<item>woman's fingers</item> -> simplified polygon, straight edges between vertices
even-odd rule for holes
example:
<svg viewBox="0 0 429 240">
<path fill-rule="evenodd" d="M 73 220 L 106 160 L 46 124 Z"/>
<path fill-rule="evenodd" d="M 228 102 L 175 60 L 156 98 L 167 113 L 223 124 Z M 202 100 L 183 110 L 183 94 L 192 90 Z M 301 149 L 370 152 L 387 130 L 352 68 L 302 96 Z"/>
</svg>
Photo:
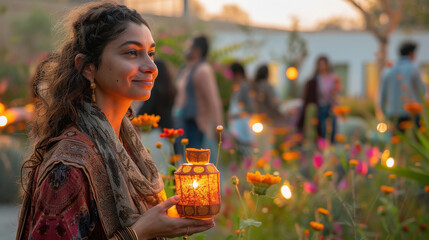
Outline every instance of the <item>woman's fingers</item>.
<svg viewBox="0 0 429 240">
<path fill-rule="evenodd" d="M 177 195 L 172 197 L 171 197 L 166 200 L 163 202 L 157 205 L 157 206 L 162 212 L 166 212 L 169 208 L 175 205 L 180 199 L 181 198 Z"/>
</svg>

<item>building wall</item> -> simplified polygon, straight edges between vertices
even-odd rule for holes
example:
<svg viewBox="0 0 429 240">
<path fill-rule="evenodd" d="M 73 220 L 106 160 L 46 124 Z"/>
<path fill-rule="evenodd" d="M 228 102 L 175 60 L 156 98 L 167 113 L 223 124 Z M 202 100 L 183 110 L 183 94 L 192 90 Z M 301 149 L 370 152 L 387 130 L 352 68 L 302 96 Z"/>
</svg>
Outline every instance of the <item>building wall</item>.
<svg viewBox="0 0 429 240">
<path fill-rule="evenodd" d="M 347 89 L 343 89 L 343 93 L 350 96 L 366 97 L 367 93 L 367 85 L 365 77 L 365 71 L 367 64 L 374 64 L 376 58 L 375 54 L 378 49 L 378 43 L 372 35 L 363 31 L 346 32 L 336 31 L 330 32 L 304 32 L 300 35 L 306 40 L 308 49 L 308 55 L 303 64 L 300 70 L 300 75 L 298 79 L 299 84 L 302 85 L 311 75 L 314 70 L 315 59 L 321 54 L 327 54 L 333 65 L 345 65 L 348 71 L 347 76 Z M 251 40 L 250 41 L 258 43 L 256 48 L 238 51 L 235 55 L 238 59 L 253 54 L 257 56 L 257 60 L 247 66 L 248 75 L 253 76 L 259 64 L 270 62 L 277 62 L 279 71 L 277 74 L 279 85 L 277 91 L 281 95 L 285 92 L 284 88 L 288 87 L 285 75 L 286 66 L 281 60 L 281 56 L 287 53 L 287 46 L 288 32 L 284 31 L 272 31 L 254 32 L 248 35 L 238 31 L 235 32 L 219 30 L 215 36 L 213 43 L 215 49 L 224 46 Z M 401 42 L 408 39 L 415 41 L 419 44 L 416 64 L 420 66 L 429 64 L 429 32 L 401 32 L 397 31 L 391 36 L 388 52 L 388 60 L 396 61 L 398 57 L 397 49 Z M 429 76 L 429 72 L 425 73 Z"/>
</svg>

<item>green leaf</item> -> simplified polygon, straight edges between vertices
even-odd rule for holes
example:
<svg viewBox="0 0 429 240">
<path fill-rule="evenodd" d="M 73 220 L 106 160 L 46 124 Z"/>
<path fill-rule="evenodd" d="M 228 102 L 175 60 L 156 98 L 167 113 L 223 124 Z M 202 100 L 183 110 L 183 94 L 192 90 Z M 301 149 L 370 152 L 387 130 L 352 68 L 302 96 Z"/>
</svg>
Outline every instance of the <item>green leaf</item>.
<svg viewBox="0 0 429 240">
<path fill-rule="evenodd" d="M 262 223 L 262 222 L 257 221 L 253 219 L 247 219 L 245 220 L 240 223 L 240 228 L 238 229 L 244 229 L 249 226 L 251 226 L 260 227 Z"/>
<path fill-rule="evenodd" d="M 375 166 L 376 169 L 386 171 L 390 173 L 395 174 L 399 176 L 404 177 L 408 179 L 416 181 L 423 184 L 428 185 L 429 183 L 429 174 L 417 171 L 407 167 L 398 167 L 388 168 L 382 165 L 379 164 Z"/>
</svg>

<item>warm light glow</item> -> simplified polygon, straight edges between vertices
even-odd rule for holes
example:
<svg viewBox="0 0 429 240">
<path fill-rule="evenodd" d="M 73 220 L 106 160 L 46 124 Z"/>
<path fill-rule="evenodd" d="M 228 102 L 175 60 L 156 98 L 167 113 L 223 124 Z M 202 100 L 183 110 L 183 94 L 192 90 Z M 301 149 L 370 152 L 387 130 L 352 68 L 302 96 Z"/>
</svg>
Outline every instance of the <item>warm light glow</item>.
<svg viewBox="0 0 429 240">
<path fill-rule="evenodd" d="M 6 126 L 7 122 L 7 118 L 4 116 L 0 116 L 0 127 L 2 127 Z"/>
<path fill-rule="evenodd" d="M 196 189 L 199 185 L 197 181 L 195 179 L 193 183 L 193 188 Z"/>
<path fill-rule="evenodd" d="M 292 197 L 292 193 L 288 185 L 283 185 L 281 188 L 281 192 L 284 198 L 288 200 Z"/>
<path fill-rule="evenodd" d="M 298 70 L 294 67 L 289 67 L 286 71 L 286 75 L 288 79 L 292 80 L 296 80 L 298 76 Z"/>
<path fill-rule="evenodd" d="M 1 103 L 0 104 L 0 114 L 2 114 L 5 110 L 5 105 Z"/>
<path fill-rule="evenodd" d="M 387 131 L 387 124 L 382 122 L 380 123 L 378 123 L 377 126 L 377 131 L 381 133 L 383 133 Z"/>
<path fill-rule="evenodd" d="M 395 162 L 393 158 L 391 157 L 389 158 L 388 158 L 386 162 L 386 166 L 390 168 L 394 166 Z"/>
<path fill-rule="evenodd" d="M 262 123 L 254 123 L 252 126 L 252 128 L 253 132 L 258 133 L 262 132 L 263 131 L 263 127 Z"/>
</svg>

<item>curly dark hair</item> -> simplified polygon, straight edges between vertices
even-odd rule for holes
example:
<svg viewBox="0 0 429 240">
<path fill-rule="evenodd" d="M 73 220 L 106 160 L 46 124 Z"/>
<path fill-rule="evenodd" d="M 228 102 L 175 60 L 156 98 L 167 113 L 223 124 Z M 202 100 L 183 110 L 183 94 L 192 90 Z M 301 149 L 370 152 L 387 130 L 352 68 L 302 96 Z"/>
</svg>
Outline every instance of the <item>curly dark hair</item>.
<svg viewBox="0 0 429 240">
<path fill-rule="evenodd" d="M 59 136 L 63 130 L 77 121 L 77 109 L 81 108 L 85 102 L 91 102 L 91 95 L 90 82 L 82 74 L 86 65 L 93 64 L 96 69 L 100 66 L 102 53 L 107 44 L 116 39 L 125 31 L 129 23 L 142 24 L 150 28 L 148 24 L 139 13 L 113 1 L 89 2 L 72 11 L 65 25 L 69 27 L 70 35 L 66 36 L 66 40 L 56 53 L 51 54 L 39 65 L 33 80 L 33 86 L 34 95 L 37 100 L 32 122 L 30 136 L 34 147 L 30 156 L 23 164 L 21 171 L 21 184 L 26 192 L 29 184 L 33 180 L 35 168 L 42 163 L 45 152 L 49 150 L 49 140 L 54 137 Z M 78 69 L 75 65 L 75 58 L 79 53 L 84 55 L 83 63 Z M 29 170 L 24 178 L 22 173 L 24 169 Z M 130 109 L 127 115 L 131 115 Z"/>
</svg>

